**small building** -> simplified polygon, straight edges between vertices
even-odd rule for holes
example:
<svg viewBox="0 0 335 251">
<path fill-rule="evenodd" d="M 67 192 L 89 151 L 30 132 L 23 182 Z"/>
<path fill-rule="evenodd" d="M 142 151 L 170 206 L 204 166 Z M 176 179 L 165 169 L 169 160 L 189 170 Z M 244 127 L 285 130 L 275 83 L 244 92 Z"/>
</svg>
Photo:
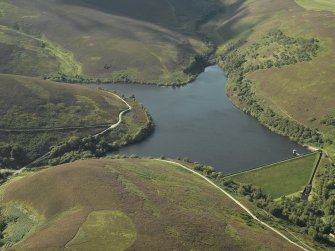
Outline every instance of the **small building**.
<svg viewBox="0 0 335 251">
<path fill-rule="evenodd" d="M 300 155 L 295 148 L 294 150 L 293 148 L 292 153 L 294 156 L 299 156 Z"/>
</svg>

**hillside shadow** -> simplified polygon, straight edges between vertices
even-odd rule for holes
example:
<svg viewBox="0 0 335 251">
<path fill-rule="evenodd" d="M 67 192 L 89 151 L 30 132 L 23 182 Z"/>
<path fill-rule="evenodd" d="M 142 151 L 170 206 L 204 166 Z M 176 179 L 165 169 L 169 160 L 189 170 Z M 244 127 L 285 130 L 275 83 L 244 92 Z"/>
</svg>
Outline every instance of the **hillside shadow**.
<svg viewBox="0 0 335 251">
<path fill-rule="evenodd" d="M 240 36 L 240 38 L 238 42 L 239 46 L 243 45 L 246 41 L 245 40 L 249 34 L 253 32 L 254 27 L 255 27 L 259 24 L 260 20 L 253 22 L 248 23 L 241 27 L 240 22 L 244 19 L 250 16 L 250 12 L 246 6 L 244 0 L 238 0 L 233 4 L 226 8 L 223 14 L 217 16 L 216 18 L 222 20 L 228 20 L 223 25 L 217 26 L 213 34 L 217 37 L 213 39 L 218 43 L 223 43 L 233 38 Z M 241 36 L 240 35 L 241 33 L 245 33 Z"/>
<path fill-rule="evenodd" d="M 238 45 L 243 45 L 246 41 L 247 37 L 253 32 L 254 27 L 258 25 L 261 20 L 255 18 L 252 22 L 248 22 L 241 26 L 241 20 L 246 18 L 252 16 L 244 0 L 238 0 L 234 3 L 228 6 L 219 1 L 217 7 L 210 6 L 207 10 L 201 10 L 201 6 L 207 3 L 201 0 L 192 0 L 192 4 L 189 0 L 172 1 L 162 0 L 125 0 L 121 1 L 117 0 L 56 0 L 65 6 L 79 7 L 83 8 L 83 12 L 79 19 L 76 17 L 72 17 L 62 13 L 56 13 L 60 18 L 74 24 L 78 29 L 87 31 L 97 29 L 107 29 L 106 24 L 103 19 L 99 20 L 99 17 L 93 18 L 85 14 L 85 8 L 111 15 L 127 18 L 136 22 L 132 22 L 133 30 L 137 29 L 141 30 L 141 22 L 146 22 L 166 28 L 169 30 L 192 36 L 201 37 L 205 40 L 209 40 L 217 44 L 224 43 L 232 38 L 239 37 Z M 170 40 L 171 38 L 165 38 L 167 32 L 157 32 L 160 30 L 148 25 L 145 30 L 151 30 L 155 34 L 164 40 Z M 205 30 L 201 31 L 201 27 L 205 25 L 209 22 L 215 21 L 217 18 L 218 26 L 209 26 L 211 30 Z M 121 29 L 117 33 L 125 35 L 125 31 Z M 114 31 L 118 30 L 118 26 L 115 24 Z M 224 24 L 219 25 L 223 20 L 227 20 Z M 137 28 L 136 20 L 140 21 Z M 197 6 L 186 7 L 193 4 Z M 203 14 L 200 19 L 199 13 Z"/>
<path fill-rule="evenodd" d="M 62 4 L 82 7 L 96 10 L 105 13 L 129 18 L 141 21 L 149 22 L 167 28 L 180 31 L 189 32 L 191 27 L 195 27 L 198 22 L 202 19 L 208 19 L 208 16 L 213 12 L 223 8 L 223 4 L 219 1 L 213 2 L 208 5 L 206 1 L 200 0 L 194 0 L 191 2 L 188 0 L 170 1 L 164 0 L 121 0 L 123 1 L 115 0 L 57 0 Z"/>
</svg>

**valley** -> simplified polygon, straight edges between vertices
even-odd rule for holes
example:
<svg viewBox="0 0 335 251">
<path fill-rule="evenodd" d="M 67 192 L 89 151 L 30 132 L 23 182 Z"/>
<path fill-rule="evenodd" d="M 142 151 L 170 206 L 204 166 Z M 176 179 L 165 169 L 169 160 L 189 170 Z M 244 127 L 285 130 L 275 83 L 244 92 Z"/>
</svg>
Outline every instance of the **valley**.
<svg viewBox="0 0 335 251">
<path fill-rule="evenodd" d="M 103 87 L 110 90 L 114 90 L 126 96 L 134 95 L 138 101 L 144 104 L 153 118 L 155 125 L 155 130 L 150 137 L 142 142 L 122 148 L 110 154 L 148 156 L 159 157 L 164 156 L 168 158 L 187 158 L 193 161 L 212 166 L 226 175 L 292 157 L 292 150 L 296 149 L 299 153 L 305 153 L 309 151 L 286 138 L 271 132 L 249 116 L 234 107 L 225 93 L 226 79 L 223 71 L 217 66 L 206 67 L 204 74 L 200 74 L 195 81 L 186 86 L 178 88 L 163 88 L 151 85 L 119 84 L 88 85 L 93 88 Z"/>
<path fill-rule="evenodd" d="M 296 250 L 335 250 L 335 218 L 335 98 L 334 66 L 335 52 L 335 15 L 333 2 L 329 0 L 136 0 L 117 1 L 113 0 L 0 0 L 0 246 L 1 250 Z"/>
</svg>

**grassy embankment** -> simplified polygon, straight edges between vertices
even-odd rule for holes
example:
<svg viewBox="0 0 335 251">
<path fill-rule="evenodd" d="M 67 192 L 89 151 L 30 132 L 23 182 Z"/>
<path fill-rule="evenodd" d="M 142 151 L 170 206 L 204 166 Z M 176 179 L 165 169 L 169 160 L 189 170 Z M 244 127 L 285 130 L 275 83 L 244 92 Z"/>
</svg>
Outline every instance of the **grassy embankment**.
<svg viewBox="0 0 335 251">
<path fill-rule="evenodd" d="M 272 165 L 257 168 L 233 175 L 225 176 L 220 172 L 216 172 L 214 168 L 197 163 L 187 162 L 181 163 L 195 170 L 208 178 L 231 194 L 246 206 L 258 217 L 281 231 L 291 238 L 296 241 L 306 243 L 309 251 L 311 246 L 316 250 L 333 250 L 334 244 L 332 238 L 328 235 L 334 231 L 334 209 L 335 209 L 333 188 L 335 173 L 335 168 L 329 168 L 329 161 L 324 157 L 316 173 L 316 179 L 313 180 L 313 190 L 307 201 L 301 197 L 301 193 L 304 187 L 310 180 L 315 162 L 320 153 L 311 153 L 311 154 Z"/>
<path fill-rule="evenodd" d="M 288 196 L 302 191 L 309 181 L 313 172 L 319 153 L 313 153 L 306 156 L 297 157 L 289 160 L 261 167 L 233 175 L 227 176 L 226 179 L 230 179 L 241 184 L 250 184 L 261 188 L 263 192 L 275 199 L 284 196 Z"/>
<path fill-rule="evenodd" d="M 16 220 L 8 222 L 3 231 L 4 235 L 2 242 L 15 245 L 8 250 L 47 250 L 52 247 L 52 250 L 113 250 L 116 244 L 121 250 L 159 250 L 163 247 L 169 250 L 177 249 L 224 250 L 297 250 L 294 246 L 284 241 L 274 233 L 265 229 L 246 216 L 237 205 L 215 188 L 200 178 L 174 165 L 154 160 L 144 159 L 100 159 L 79 161 L 32 173 L 25 173 L 1 187 L 1 195 L 2 211 L 6 218 L 16 215 Z M 31 220 L 23 224 L 27 218 Z"/>
<path fill-rule="evenodd" d="M 93 135 L 107 128 L 118 121 L 119 117 L 119 113 L 127 108 L 126 104 L 109 92 L 84 88 L 80 86 L 56 83 L 49 81 L 40 80 L 33 78 L 8 75 L 0 75 L 0 100 L 1 104 L 0 111 L 0 129 L 28 129 L 23 132 L 17 131 L 9 132 L 0 130 L 0 134 L 1 168 L 19 168 L 45 153 L 52 147 L 64 142 L 71 141 Z M 113 131 L 112 134 L 115 140 L 109 141 L 118 145 L 115 141 L 120 140 L 120 144 L 124 142 L 123 138 L 132 137 L 137 131 L 145 128 L 147 123 L 146 120 L 147 116 L 140 104 L 133 100 L 129 100 L 134 107 L 134 110 L 127 117 L 124 122 L 128 126 L 123 126 L 123 131 L 119 133 Z M 51 131 L 28 131 L 36 128 L 39 129 L 51 129 Z M 81 129 L 71 129 L 71 127 L 85 127 Z M 96 125 L 99 126 L 96 128 L 84 128 Z M 60 128 L 65 130 L 58 130 L 52 131 L 53 128 Z M 106 136 L 102 136 L 96 140 L 101 140 Z M 94 148 L 93 144 L 89 147 Z"/>
<path fill-rule="evenodd" d="M 200 0 L 168 2 L 164 0 L 157 1 L 149 0 L 137 2 L 129 1 L 70 1 L 52 0 L 42 1 L 38 0 L 22 2 L 18 0 L 11 1 L 1 0 L 2 16 L 0 20 L 0 24 L 18 34 L 9 35 L 11 40 L 14 35 L 16 41 L 9 42 L 1 35 L 2 45 L 12 63 L 10 68 L 3 65 L 6 70 L 19 74 L 42 75 L 48 78 L 66 81 L 134 82 L 164 84 L 184 84 L 193 79 L 195 74 L 202 70 L 205 62 L 202 57 L 194 57 L 198 55 L 205 56 L 212 51 L 212 46 L 202 41 L 196 33 L 197 23 L 212 13 L 222 8 L 222 4 L 217 0 L 206 1 Z M 62 62 L 67 62 L 50 50 L 56 48 L 72 56 L 73 64 L 69 65 L 69 69 L 74 65 L 81 70 L 73 71 L 60 67 Z M 24 41 L 29 50 L 25 52 L 25 65 L 17 60 L 17 46 L 22 46 Z M 33 67 L 31 61 L 42 66 L 31 69 L 25 69 Z M 41 42 L 41 33 L 45 39 Z M 44 40 L 53 42 L 45 43 Z M 42 64 L 47 61 L 46 65 Z"/>
</svg>

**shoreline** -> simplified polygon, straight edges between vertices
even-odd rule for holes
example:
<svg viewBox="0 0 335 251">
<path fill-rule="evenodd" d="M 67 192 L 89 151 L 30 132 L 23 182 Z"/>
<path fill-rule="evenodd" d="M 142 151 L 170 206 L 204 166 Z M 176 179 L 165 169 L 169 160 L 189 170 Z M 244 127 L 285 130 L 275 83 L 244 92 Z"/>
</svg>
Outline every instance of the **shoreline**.
<svg viewBox="0 0 335 251">
<path fill-rule="evenodd" d="M 297 143 L 297 142 L 291 139 L 286 135 L 283 135 L 273 130 L 262 123 L 253 116 L 250 115 L 252 114 L 247 113 L 244 111 L 233 102 L 232 101 L 231 97 L 230 97 L 227 92 L 227 88 L 226 90 L 222 89 L 224 90 L 220 90 L 224 99 L 228 98 L 229 100 L 230 105 L 236 108 L 237 112 L 242 112 L 247 115 L 248 115 L 249 119 L 254 120 L 258 120 L 254 122 L 256 123 L 270 133 L 276 133 L 276 135 L 282 136 L 289 139 L 290 142 Z M 270 164 L 274 161 L 282 160 L 286 160 L 286 159 L 291 157 L 291 155 L 287 155 L 280 158 L 274 158 L 272 162 L 271 160 L 267 162 L 258 164 L 247 164 L 247 170 L 249 170 L 251 166 L 252 167 L 257 167 Z M 297 146 L 292 146 L 289 152 L 294 148 L 297 147 L 304 153 L 309 153 L 309 151 L 306 151 L 306 146 L 300 143 L 298 144 L 301 145 L 305 148 L 301 149 Z M 218 79 L 219 81 L 226 78 L 224 76 L 220 76 Z M 130 95 L 134 92 L 131 92 L 131 87 L 129 92 L 127 92 L 127 95 Z M 103 85 L 97 87 L 105 90 L 105 89 Z M 192 154 L 191 156 L 187 155 L 183 155 L 182 157 L 191 157 L 192 159 Z M 216 65 L 217 69 L 221 69 L 223 68 L 218 65 Z M 108 91 L 110 91 L 114 90 L 113 89 L 113 84 L 110 85 L 111 90 Z M 122 94 L 122 84 L 120 84 L 120 89 Z M 228 172 L 233 175 L 236 171 L 231 170 L 234 172 Z M 146 154 L 150 156 L 150 152 L 149 155 L 147 150 Z M 164 152 L 160 154 L 164 156 Z M 181 156 L 179 155 L 174 155 L 177 156 Z M 156 87 L 159 89 L 161 88 Z M 133 87 L 136 88 L 136 86 Z M 128 87 L 125 88 L 128 89 Z"/>
<path fill-rule="evenodd" d="M 188 79 L 184 81 L 178 83 L 174 82 L 165 82 L 157 80 L 151 81 L 145 81 L 141 80 L 131 79 L 127 77 L 118 79 L 104 78 L 97 78 L 81 75 L 75 76 L 73 77 L 62 74 L 54 76 L 52 74 L 43 76 L 40 76 L 42 79 L 57 82 L 72 84 L 128 84 L 151 85 L 165 87 L 182 87 L 187 85 L 193 82 L 200 74 L 204 72 L 207 67 L 211 66 L 216 65 L 216 59 L 211 57 L 215 54 L 215 50 L 213 47 L 210 51 L 203 55 L 199 54 L 194 55 L 193 59 L 188 66 L 183 69 L 181 69 Z"/>
</svg>

